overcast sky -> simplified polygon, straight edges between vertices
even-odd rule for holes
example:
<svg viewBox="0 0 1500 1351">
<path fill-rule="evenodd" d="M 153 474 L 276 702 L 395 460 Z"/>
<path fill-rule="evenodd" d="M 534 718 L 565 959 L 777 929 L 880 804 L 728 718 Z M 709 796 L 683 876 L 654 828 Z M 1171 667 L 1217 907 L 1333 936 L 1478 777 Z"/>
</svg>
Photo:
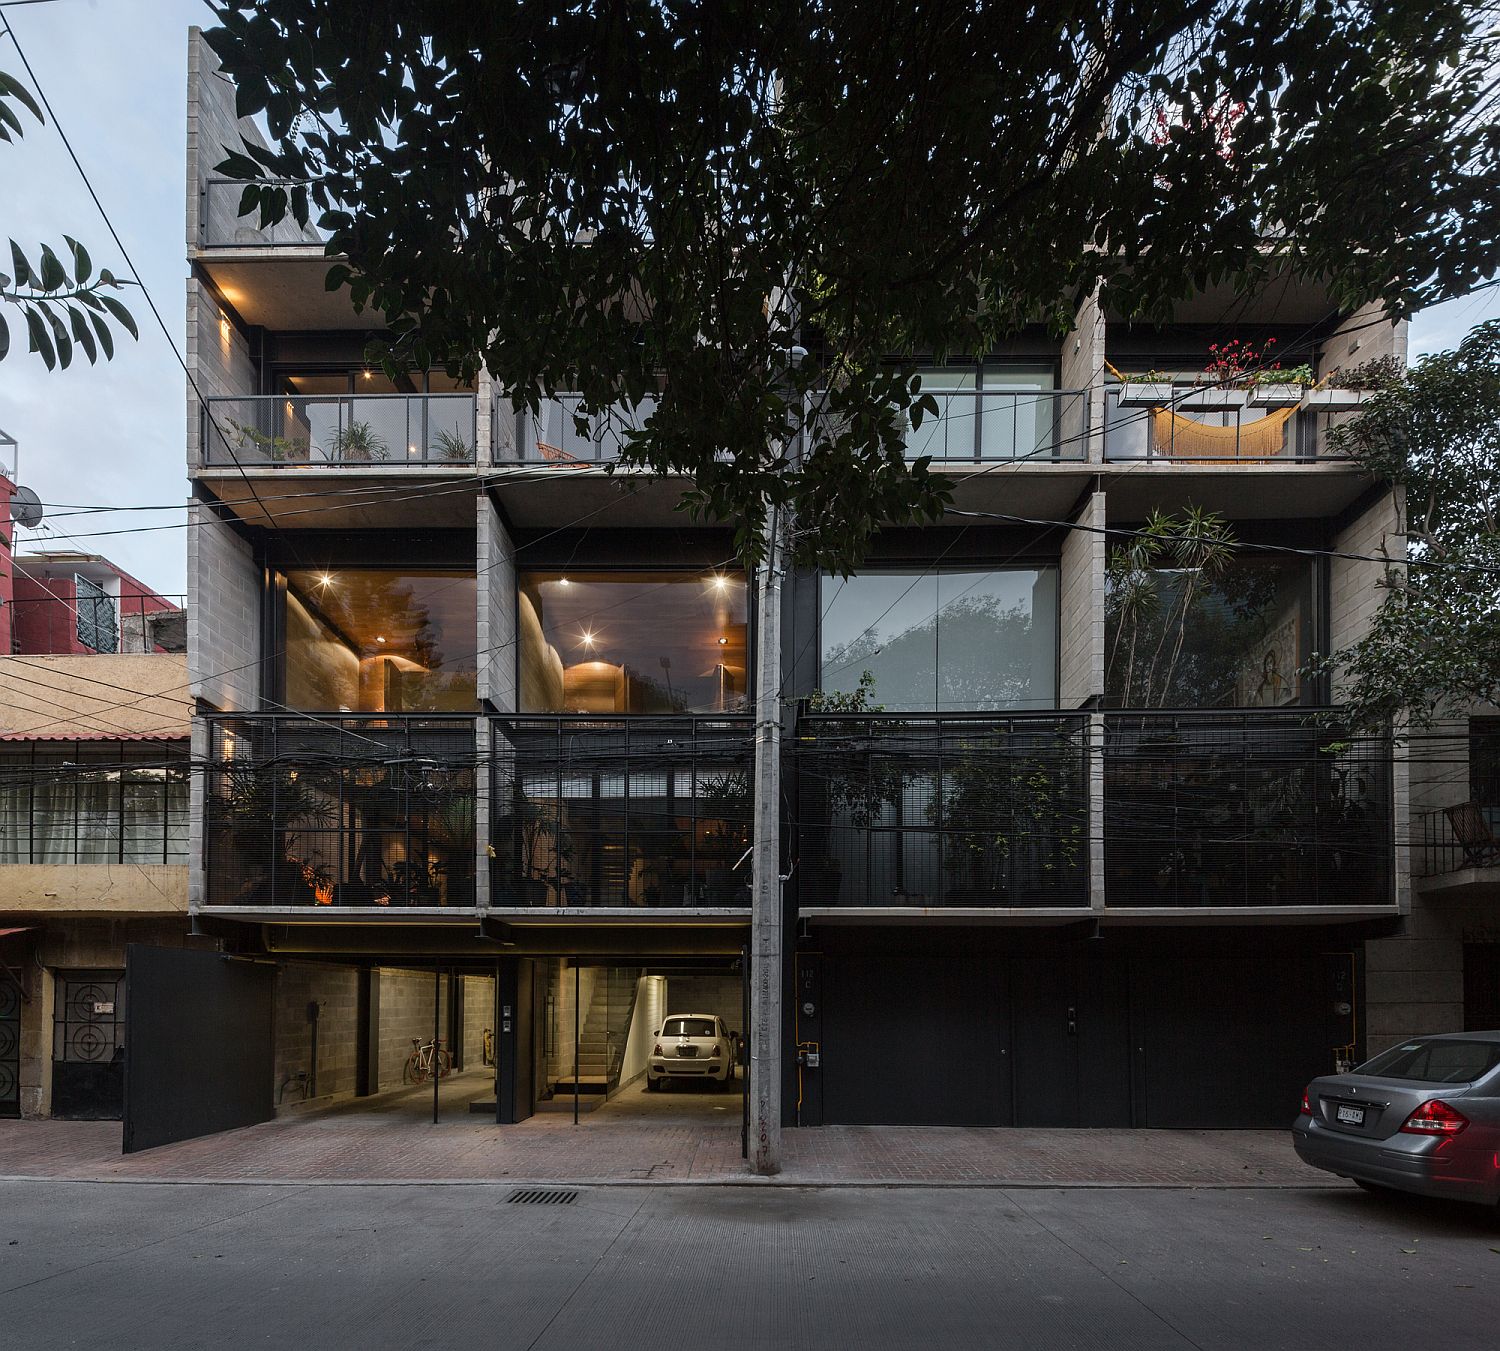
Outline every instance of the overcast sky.
<svg viewBox="0 0 1500 1351">
<path fill-rule="evenodd" d="M 185 590 L 185 546 L 181 510 L 68 516 L 69 505 L 174 505 L 185 498 L 185 381 L 171 347 L 138 295 L 125 297 L 142 329 L 139 343 L 124 340 L 114 361 L 91 368 L 81 356 L 70 371 L 48 373 L 37 358 L 15 348 L 0 366 L 0 427 L 19 440 L 19 479 L 48 503 L 51 533 L 20 532 L 19 547 L 78 547 L 105 554 L 152 586 L 172 594 Z M 32 4 L 6 4 L 4 12 L 180 351 L 183 334 L 185 263 L 184 189 L 186 48 L 188 26 L 212 22 L 201 0 L 51 0 Z M 97 265 L 128 273 L 51 126 L 29 126 L 20 146 L 0 144 L 0 238 L 15 237 L 33 255 L 40 240 L 60 245 L 65 230 L 87 244 Z M 1413 322 L 1412 355 L 1451 347 L 1474 323 L 1500 316 L 1500 295 L 1495 288 L 1430 310 Z M 23 74 L 10 41 L 0 33 L 0 69 Z"/>
</svg>

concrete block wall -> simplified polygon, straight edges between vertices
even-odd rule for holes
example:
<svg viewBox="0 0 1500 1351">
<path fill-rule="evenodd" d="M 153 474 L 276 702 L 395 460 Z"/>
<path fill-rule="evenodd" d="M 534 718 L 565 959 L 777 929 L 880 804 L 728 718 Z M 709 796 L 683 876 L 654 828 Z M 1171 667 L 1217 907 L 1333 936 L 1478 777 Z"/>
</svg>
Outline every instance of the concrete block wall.
<svg viewBox="0 0 1500 1351">
<path fill-rule="evenodd" d="M 434 1018 L 434 975 L 430 972 L 381 968 L 379 972 L 379 1045 L 378 1070 L 379 1088 L 386 1089 L 402 1086 L 404 1066 L 411 1052 L 413 1038 L 425 1044 L 432 1038 Z M 444 976 L 439 996 L 439 1036 L 448 1039 L 448 977 Z"/>
<path fill-rule="evenodd" d="M 485 1029 L 495 1030 L 495 980 L 490 977 L 463 976 L 459 978 L 463 1010 L 463 1051 L 462 1062 L 466 1070 L 480 1070 L 483 1066 L 483 1037 Z"/>
<path fill-rule="evenodd" d="M 1335 557 L 1330 560 L 1330 601 L 1329 628 L 1331 648 L 1336 652 L 1365 636 L 1386 593 L 1381 583 L 1387 567 L 1381 562 Z M 1405 556 L 1404 537 L 1401 533 L 1401 498 L 1385 492 L 1336 533 L 1332 546 L 1336 553 L 1400 560 Z M 1342 672 L 1335 677 L 1332 693 L 1334 701 L 1338 703 L 1347 684 Z"/>
<path fill-rule="evenodd" d="M 1085 299 L 1077 312 L 1074 329 L 1062 342 L 1059 387 L 1070 390 L 1089 390 L 1088 399 L 1081 402 L 1076 414 L 1070 405 L 1064 409 L 1063 435 L 1068 438 L 1087 432 L 1085 459 L 1092 463 L 1102 462 L 1105 403 L 1102 377 L 1105 348 L 1106 321 L 1096 292 Z"/>
<path fill-rule="evenodd" d="M 1059 706 L 1065 709 L 1081 707 L 1104 692 L 1105 628 L 1104 622 L 1106 537 L 1100 532 L 1105 524 L 1105 493 L 1093 492 L 1073 519 L 1093 529 L 1068 531 L 1061 548 L 1060 567 Z"/>
<path fill-rule="evenodd" d="M 355 968 L 311 963 L 282 963 L 276 970 L 274 1001 L 274 1089 L 278 1106 L 302 1100 L 298 1074 L 312 1076 L 312 1025 L 308 1017 L 308 1005 L 315 1001 L 319 1005 L 315 1086 L 318 1099 L 352 1095 L 356 1087 L 358 1027 L 358 972 Z"/>
<path fill-rule="evenodd" d="M 222 711 L 254 710 L 258 705 L 262 571 L 256 564 L 251 545 L 203 504 L 194 500 L 189 506 L 188 555 L 188 670 L 192 696 Z"/>
<path fill-rule="evenodd" d="M 1352 367 L 1380 357 L 1395 356 L 1403 366 L 1407 364 L 1409 327 L 1406 321 L 1390 322 L 1379 303 L 1366 306 L 1350 314 L 1322 344 L 1315 372 L 1320 380 L 1337 369 Z"/>
<path fill-rule="evenodd" d="M 1500 941 L 1493 901 L 1427 903 L 1418 895 L 1412 901 L 1407 934 L 1365 942 L 1366 1049 L 1371 1055 L 1405 1038 L 1420 1034 L 1463 1030 L 1464 1021 L 1463 945 L 1468 941 Z"/>
<path fill-rule="evenodd" d="M 700 972 L 671 972 L 667 973 L 666 1016 L 689 1013 L 717 1014 L 731 1031 L 745 1034 L 741 980 L 737 972 L 704 971 Z"/>
<path fill-rule="evenodd" d="M 204 463 L 203 431 L 204 427 L 203 400 L 252 394 L 257 390 L 257 371 L 246 340 L 200 280 L 190 278 L 187 284 L 185 361 L 193 379 L 187 389 L 187 454 L 190 469 Z M 216 460 L 222 461 L 230 431 L 221 405 L 215 416 L 219 439 L 213 446 Z"/>
</svg>

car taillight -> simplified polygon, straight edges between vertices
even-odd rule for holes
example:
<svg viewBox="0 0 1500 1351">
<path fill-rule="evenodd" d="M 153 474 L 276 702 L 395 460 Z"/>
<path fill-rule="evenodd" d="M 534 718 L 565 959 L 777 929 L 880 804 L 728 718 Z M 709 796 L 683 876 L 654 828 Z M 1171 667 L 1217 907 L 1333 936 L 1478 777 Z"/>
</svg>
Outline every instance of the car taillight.
<svg viewBox="0 0 1500 1351">
<path fill-rule="evenodd" d="M 722 1053 L 720 1044 L 716 1043 L 713 1047 L 711 1053 L 711 1058 L 716 1058 L 720 1057 Z"/>
<path fill-rule="evenodd" d="M 654 1055 L 660 1057 L 664 1054 L 661 1044 L 657 1042 L 654 1049 Z"/>
<path fill-rule="evenodd" d="M 1409 1133 L 1454 1136 L 1463 1131 L 1469 1123 L 1465 1116 L 1442 1100 L 1434 1099 L 1424 1103 L 1411 1114 L 1401 1128 L 1402 1132 Z"/>
<path fill-rule="evenodd" d="M 1310 1086 L 1309 1089 L 1305 1089 L 1302 1097 L 1300 1109 L 1302 1114 L 1312 1116 L 1312 1111 L 1310 1101 Z"/>
</svg>

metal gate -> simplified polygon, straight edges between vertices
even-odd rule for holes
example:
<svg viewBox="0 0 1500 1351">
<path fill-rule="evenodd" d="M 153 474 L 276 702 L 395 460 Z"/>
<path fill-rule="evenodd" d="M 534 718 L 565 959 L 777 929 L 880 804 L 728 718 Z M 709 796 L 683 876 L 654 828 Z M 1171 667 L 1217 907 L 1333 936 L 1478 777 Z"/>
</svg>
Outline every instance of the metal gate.
<svg viewBox="0 0 1500 1351">
<path fill-rule="evenodd" d="M 10 979 L 7 972 L 0 971 L 0 1118 L 18 1117 L 20 1113 L 19 1090 L 19 1053 L 21 996 L 18 984 Z"/>
<path fill-rule="evenodd" d="M 52 1114 L 54 1118 L 82 1120 L 119 1120 L 123 1111 L 124 1001 L 124 973 L 117 970 L 61 971 L 56 976 L 53 1030 L 52 1077 Z"/>
<path fill-rule="evenodd" d="M 124 1151 L 129 1152 L 268 1120 L 273 1116 L 273 965 L 229 958 L 217 953 L 129 944 L 127 948 L 127 980 L 131 991 L 125 1038 Z"/>
</svg>

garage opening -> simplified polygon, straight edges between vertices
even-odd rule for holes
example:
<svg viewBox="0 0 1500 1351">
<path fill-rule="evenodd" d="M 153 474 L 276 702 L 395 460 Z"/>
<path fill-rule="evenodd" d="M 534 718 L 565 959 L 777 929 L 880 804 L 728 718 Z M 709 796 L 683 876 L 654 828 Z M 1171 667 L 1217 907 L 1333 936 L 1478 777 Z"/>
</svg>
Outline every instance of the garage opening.
<svg viewBox="0 0 1500 1351">
<path fill-rule="evenodd" d="M 579 958 L 536 958 L 531 961 L 532 1112 L 561 1113 L 598 1123 L 685 1118 L 737 1122 L 746 1085 L 744 986 L 738 961 L 640 959 L 628 964 L 607 964 Z"/>
</svg>

